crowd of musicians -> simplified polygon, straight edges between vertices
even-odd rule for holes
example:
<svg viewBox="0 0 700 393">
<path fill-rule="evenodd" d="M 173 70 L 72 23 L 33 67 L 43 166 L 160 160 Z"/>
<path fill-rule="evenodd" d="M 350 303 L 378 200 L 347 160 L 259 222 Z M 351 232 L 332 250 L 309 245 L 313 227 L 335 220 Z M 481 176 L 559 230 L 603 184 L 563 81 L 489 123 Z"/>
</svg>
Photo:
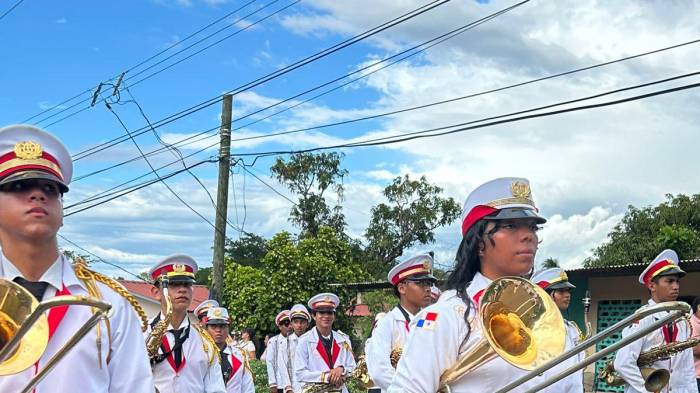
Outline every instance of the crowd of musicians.
<svg viewBox="0 0 700 393">
<path fill-rule="evenodd" d="M 62 295 L 96 296 L 112 304 L 109 316 L 97 324 L 31 391 L 38 393 L 59 392 L 200 393 L 255 392 L 249 360 L 252 351 L 231 339 L 229 311 L 211 300 L 196 308 L 197 323 L 188 318 L 197 263 L 191 256 L 176 254 L 154 264 L 150 271 L 153 295 L 160 300 L 163 310 L 171 309 L 167 316 L 162 312 L 149 320 L 120 285 L 75 263 L 58 251 L 57 234 L 63 223 L 63 195 L 69 191 L 73 168 L 70 154 L 56 137 L 31 125 L 13 125 L 0 130 L 0 276 L 26 289 L 38 302 Z M 534 272 L 534 261 L 538 246 L 538 229 L 546 222 L 535 205 L 527 178 L 499 178 L 476 187 L 466 198 L 454 270 L 448 275 L 442 294 L 436 287 L 431 254 L 419 255 L 400 261 L 387 275 L 399 305 L 377 316 L 370 336 L 363 345 L 366 372 L 374 385 L 369 391 L 398 393 L 494 392 L 528 372 L 498 357 L 446 382 L 443 376 L 486 335 L 478 317 L 483 295 L 491 283 L 505 277 L 523 277 L 541 288 L 563 313 L 569 306 L 573 287 L 562 268 L 552 268 Z M 333 328 L 341 298 L 331 293 L 320 293 L 288 310 L 280 310 L 274 321 L 280 333 L 269 340 L 265 357 L 270 392 L 347 391 L 346 384 L 358 365 L 349 336 Z M 94 310 L 89 307 L 65 306 L 51 309 L 47 317 L 47 344 L 38 360 L 23 370 L 12 370 L 12 357 L 0 362 L 0 392 L 18 392 L 41 371 Z M 685 321 L 675 321 L 651 332 L 616 352 L 613 369 L 624 379 L 626 392 L 646 392 L 645 381 L 636 362 L 642 352 L 689 339 L 693 332 Z M 678 299 L 680 283 L 685 274 L 674 251 L 664 249 L 641 274 L 638 283 L 649 291 L 649 306 Z M 661 391 L 683 393 L 698 392 L 692 347 L 659 360 L 652 366 L 670 371 L 670 381 Z M 523 392 L 583 359 L 582 352 L 511 390 Z M 584 392 L 583 373 L 578 370 L 544 389 L 553 392 Z M 564 319 L 565 349 L 573 348 L 586 337 L 574 323 Z M 622 331 L 623 338 L 661 318 L 662 312 L 645 317 Z M 148 356 L 146 339 L 154 334 L 166 324 L 152 356 Z M 0 348 L 9 339 L 2 337 Z"/>
</svg>

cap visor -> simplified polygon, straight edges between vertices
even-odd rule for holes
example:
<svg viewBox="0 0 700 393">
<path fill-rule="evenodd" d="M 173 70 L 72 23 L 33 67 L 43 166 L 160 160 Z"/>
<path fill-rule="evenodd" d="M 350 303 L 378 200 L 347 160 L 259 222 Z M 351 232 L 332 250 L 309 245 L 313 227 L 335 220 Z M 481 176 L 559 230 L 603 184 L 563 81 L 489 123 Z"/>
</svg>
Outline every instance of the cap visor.
<svg viewBox="0 0 700 393">
<path fill-rule="evenodd" d="M 66 193 L 69 189 L 67 185 L 60 179 L 54 175 L 50 173 L 42 171 L 32 170 L 26 170 L 28 171 L 23 171 L 12 174 L 0 180 L 0 185 L 8 184 L 12 182 L 23 180 L 38 179 L 50 180 L 58 184 L 60 189 L 62 193 Z"/>
<path fill-rule="evenodd" d="M 530 209 L 514 208 L 508 208 L 499 210 L 496 214 L 484 217 L 488 220 L 496 220 L 519 219 L 535 219 L 538 224 L 542 224 L 547 221 L 544 217 L 540 216 L 536 211 Z"/>
<path fill-rule="evenodd" d="M 169 276 L 168 278 L 168 282 L 169 284 L 176 283 L 194 283 L 195 281 L 192 277 L 183 275 L 177 275 L 173 276 Z"/>
<path fill-rule="evenodd" d="M 416 274 L 418 275 L 413 275 L 406 278 L 405 280 L 409 281 L 413 281 L 430 280 L 435 282 L 438 280 L 431 274 Z"/>
<path fill-rule="evenodd" d="M 562 281 L 564 282 L 560 282 L 553 284 L 546 288 L 546 289 L 550 290 L 559 289 L 568 289 L 566 288 L 572 289 L 576 288 L 576 286 L 567 281 Z"/>
<path fill-rule="evenodd" d="M 211 319 L 206 322 L 206 325 L 227 325 L 229 324 L 228 321 L 222 320 L 220 319 L 212 320 Z"/>
<path fill-rule="evenodd" d="M 678 267 L 674 267 L 660 273 L 655 277 L 668 276 L 673 275 L 677 275 L 681 277 L 684 277 L 687 273 Z"/>
</svg>

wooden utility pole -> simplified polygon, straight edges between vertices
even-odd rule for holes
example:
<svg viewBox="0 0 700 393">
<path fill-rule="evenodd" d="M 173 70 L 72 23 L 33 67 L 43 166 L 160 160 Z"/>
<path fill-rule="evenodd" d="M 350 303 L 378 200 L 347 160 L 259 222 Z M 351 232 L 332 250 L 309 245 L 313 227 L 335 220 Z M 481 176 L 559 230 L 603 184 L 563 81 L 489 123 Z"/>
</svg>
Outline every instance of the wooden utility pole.
<svg viewBox="0 0 700 393">
<path fill-rule="evenodd" d="M 211 298 L 220 301 L 223 287 L 224 259 L 224 253 L 226 237 L 227 211 L 230 162 L 230 147 L 232 112 L 232 95 L 228 94 L 223 96 L 221 120 L 220 139 L 219 166 L 217 196 L 214 241 Z"/>
</svg>

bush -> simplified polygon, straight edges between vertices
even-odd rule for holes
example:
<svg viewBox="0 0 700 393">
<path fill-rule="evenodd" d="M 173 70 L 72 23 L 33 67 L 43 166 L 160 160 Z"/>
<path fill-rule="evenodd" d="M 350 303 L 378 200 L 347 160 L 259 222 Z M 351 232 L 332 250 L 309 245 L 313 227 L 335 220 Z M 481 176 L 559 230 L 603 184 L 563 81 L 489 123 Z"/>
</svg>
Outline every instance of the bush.
<svg viewBox="0 0 700 393">
<path fill-rule="evenodd" d="M 254 375 L 255 391 L 257 393 L 269 393 L 268 382 L 266 367 L 266 363 L 262 361 L 258 360 L 251 360 L 250 365 Z M 350 393 L 366 393 L 367 389 L 362 388 L 354 381 L 350 381 L 347 385 L 348 389 Z"/>
</svg>

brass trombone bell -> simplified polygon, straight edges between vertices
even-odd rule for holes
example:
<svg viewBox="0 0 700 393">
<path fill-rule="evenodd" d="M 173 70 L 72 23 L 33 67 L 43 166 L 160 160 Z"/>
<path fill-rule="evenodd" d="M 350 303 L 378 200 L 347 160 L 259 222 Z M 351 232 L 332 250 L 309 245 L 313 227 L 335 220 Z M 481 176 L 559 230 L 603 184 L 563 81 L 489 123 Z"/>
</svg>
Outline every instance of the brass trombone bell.
<svg viewBox="0 0 700 393">
<path fill-rule="evenodd" d="M 670 380 L 670 372 L 664 368 L 657 369 L 649 367 L 643 367 L 639 369 L 645 382 L 645 389 L 650 392 L 656 392 L 660 391 L 667 386 Z"/>
<path fill-rule="evenodd" d="M 4 348 L 18 332 L 19 328 L 25 321 L 32 311 L 36 309 L 39 303 L 29 291 L 13 282 L 2 279 L 0 283 L 0 349 Z M 41 315 L 14 350 L 9 353 L 6 359 L 0 362 L 0 375 L 6 375 L 15 374 L 24 370 L 39 360 L 48 343 L 48 323 L 46 315 Z"/>
</svg>

